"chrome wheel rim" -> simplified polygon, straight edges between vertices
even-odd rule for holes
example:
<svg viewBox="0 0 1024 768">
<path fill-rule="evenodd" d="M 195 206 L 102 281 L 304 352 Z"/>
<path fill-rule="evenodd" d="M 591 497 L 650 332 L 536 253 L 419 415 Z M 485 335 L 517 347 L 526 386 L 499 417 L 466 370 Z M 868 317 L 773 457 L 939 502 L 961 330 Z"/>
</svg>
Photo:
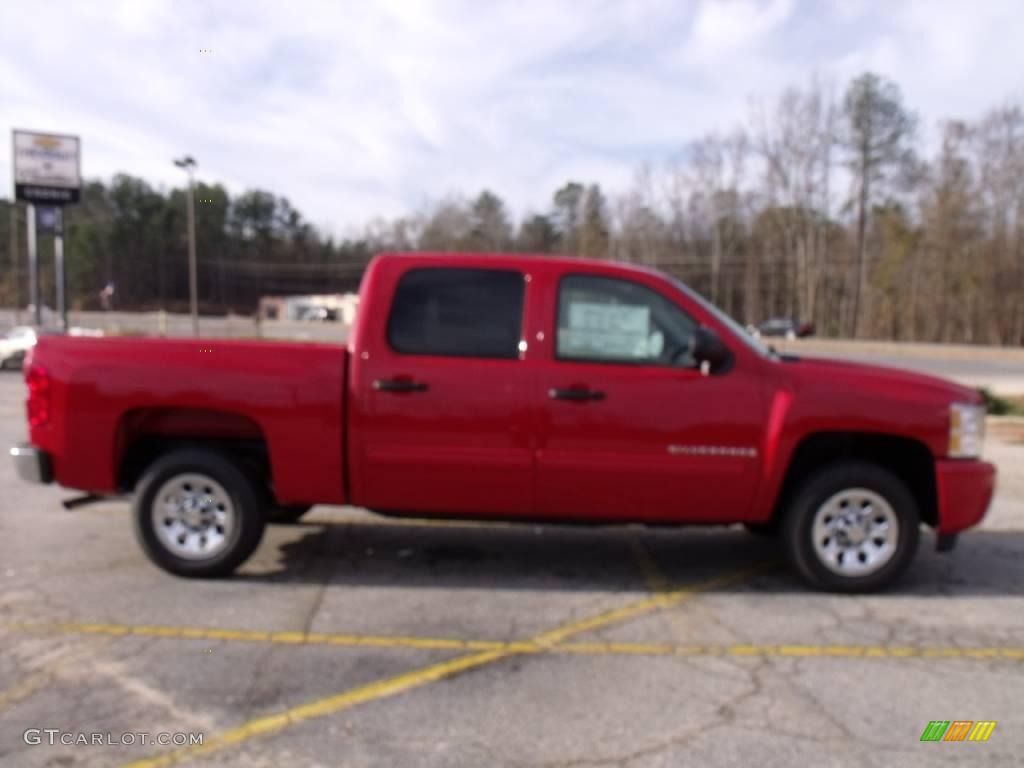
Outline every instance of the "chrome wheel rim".
<svg viewBox="0 0 1024 768">
<path fill-rule="evenodd" d="M 215 557 L 228 545 L 236 525 L 236 512 L 229 494 L 215 479 L 200 473 L 188 473 L 175 476 L 162 484 L 154 497 L 151 514 L 154 529 L 161 544 L 173 555 L 187 560 L 205 560 Z"/>
<path fill-rule="evenodd" d="M 820 562 L 833 573 L 849 577 L 867 576 L 883 568 L 895 556 L 900 534 L 898 518 L 891 504 L 876 492 L 863 488 L 849 488 L 834 494 L 819 507 L 814 516 L 812 526 L 813 548 Z"/>
</svg>

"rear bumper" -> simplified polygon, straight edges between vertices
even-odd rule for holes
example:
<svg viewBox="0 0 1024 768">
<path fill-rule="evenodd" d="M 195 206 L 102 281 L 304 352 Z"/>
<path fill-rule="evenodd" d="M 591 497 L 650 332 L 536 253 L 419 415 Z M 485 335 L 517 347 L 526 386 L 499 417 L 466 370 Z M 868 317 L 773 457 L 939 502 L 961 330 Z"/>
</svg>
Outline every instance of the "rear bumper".
<svg viewBox="0 0 1024 768">
<path fill-rule="evenodd" d="M 10 454 L 14 462 L 16 472 L 23 481 L 35 483 L 46 484 L 53 481 L 52 465 L 49 455 L 44 451 L 27 444 L 20 444 L 10 448 Z"/>
<path fill-rule="evenodd" d="M 996 468 L 990 463 L 979 461 L 941 460 L 935 463 L 938 499 L 938 533 L 943 534 L 958 532 L 978 524 L 984 516 L 991 502 L 995 490 Z"/>
</svg>

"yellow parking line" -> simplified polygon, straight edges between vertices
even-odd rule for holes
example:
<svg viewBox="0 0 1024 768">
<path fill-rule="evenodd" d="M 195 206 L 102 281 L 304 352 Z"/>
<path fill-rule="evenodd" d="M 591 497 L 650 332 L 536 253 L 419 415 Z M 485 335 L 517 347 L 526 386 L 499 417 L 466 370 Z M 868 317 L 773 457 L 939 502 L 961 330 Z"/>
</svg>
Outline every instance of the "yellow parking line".
<svg viewBox="0 0 1024 768">
<path fill-rule="evenodd" d="M 633 655 L 656 656 L 670 655 L 697 656 L 823 657 L 858 658 L 924 658 L 1024 660 L 1024 647 L 997 647 L 975 648 L 953 647 L 858 646 L 788 645 L 682 645 L 626 643 L 564 643 L 550 649 L 557 653 L 588 655 Z"/>
<path fill-rule="evenodd" d="M 734 582 L 760 571 L 762 567 L 731 574 L 650 598 L 585 619 L 569 622 L 537 635 L 524 643 L 461 656 L 307 703 L 278 713 L 255 719 L 206 741 L 201 745 L 186 747 L 127 764 L 123 768 L 160 768 L 173 765 L 184 759 L 202 755 L 244 742 L 252 737 L 281 730 L 293 724 L 328 715 L 365 703 L 385 698 L 482 666 L 516 655 L 541 652 L 574 635 L 639 616 L 682 601 L 706 591 Z"/>
<path fill-rule="evenodd" d="M 524 643 L 481 640 L 466 640 L 450 638 L 312 633 L 284 631 L 234 630 L 229 629 L 66 622 L 50 623 L 9 622 L 0 624 L 0 628 L 28 632 L 108 635 L 113 636 L 138 636 L 269 643 L 295 645 L 310 645 L 319 644 L 360 647 L 403 648 L 438 650 L 523 650 Z"/>
<path fill-rule="evenodd" d="M 572 622 L 539 635 L 533 640 L 540 646 L 549 647 L 561 642 L 570 636 L 634 618 L 661 609 L 673 606 L 697 594 L 733 584 L 764 572 L 775 566 L 775 562 L 758 565 L 704 581 L 699 584 L 666 591 L 595 616 Z"/>
<path fill-rule="evenodd" d="M 670 592 L 671 586 L 647 548 L 637 539 L 633 539 L 630 544 L 633 556 L 640 569 L 649 590 L 656 593 Z"/>
<path fill-rule="evenodd" d="M 392 696 L 473 668 L 500 660 L 510 654 L 502 651 L 486 651 L 435 664 L 382 680 L 335 695 L 312 701 L 275 714 L 257 718 L 205 741 L 202 745 L 193 746 L 126 764 L 123 768 L 159 768 L 173 765 L 184 759 L 199 756 L 241 743 L 253 737 L 277 731 L 294 724 L 335 713 L 368 702 Z"/>
<path fill-rule="evenodd" d="M 646 656 L 671 655 L 676 652 L 676 647 L 671 644 L 612 643 L 592 642 L 579 642 L 575 643 L 562 643 L 549 650 L 558 653 L 589 655 L 642 655 Z"/>
<path fill-rule="evenodd" d="M 654 594 L 664 594 L 671 591 L 671 583 L 660 567 L 648 548 L 637 538 L 633 538 L 631 542 L 631 549 L 633 558 L 637 565 L 649 590 Z M 684 639 L 691 633 L 693 626 L 693 620 L 685 618 L 675 611 L 666 611 L 664 615 L 665 620 L 672 630 L 676 641 Z"/>
<path fill-rule="evenodd" d="M 133 635 L 269 642 L 274 643 L 307 644 L 317 642 L 339 645 L 436 649 L 509 650 L 526 653 L 550 647 L 573 635 L 626 620 L 663 608 L 673 606 L 697 593 L 704 592 L 744 580 L 772 568 L 775 563 L 763 563 L 756 566 L 704 581 L 699 584 L 663 592 L 610 611 L 563 625 L 526 642 L 512 642 L 390 636 L 371 636 L 336 634 L 309 634 L 290 632 L 273 632 L 132 625 L 64 622 L 54 624 L 4 623 L 0 627 L 30 631 L 69 632 L 122 635 Z"/>
<path fill-rule="evenodd" d="M 348 647 L 404 648 L 426 650 L 496 651 L 522 654 L 544 652 L 584 655 L 692 656 L 696 655 L 735 656 L 903 658 L 1001 659 L 1024 660 L 1024 647 L 865 646 L 796 644 L 774 645 L 741 644 L 731 645 L 680 645 L 669 643 L 593 642 L 560 642 L 563 633 L 577 634 L 591 628 L 597 619 L 603 624 L 630 618 L 644 607 L 648 610 L 662 606 L 649 599 L 561 628 L 531 640 L 515 641 L 399 636 L 385 636 L 192 628 L 182 627 L 83 623 L 0 623 L 0 628 L 25 632 L 136 636 L 271 643 L 297 645 L 331 645 Z M 712 580 L 691 591 L 705 591 L 724 582 Z"/>
</svg>

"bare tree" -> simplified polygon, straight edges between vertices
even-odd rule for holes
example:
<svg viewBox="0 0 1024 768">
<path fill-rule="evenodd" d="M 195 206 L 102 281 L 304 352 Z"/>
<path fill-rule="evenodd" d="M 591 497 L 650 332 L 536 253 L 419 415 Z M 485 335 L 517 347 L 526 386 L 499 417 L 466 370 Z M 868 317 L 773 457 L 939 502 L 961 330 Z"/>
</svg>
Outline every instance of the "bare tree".
<svg viewBox="0 0 1024 768">
<path fill-rule="evenodd" d="M 531 253 L 552 253 L 558 248 L 559 240 L 559 235 L 550 217 L 538 214 L 530 214 L 522 221 L 516 238 L 517 246 L 520 251 Z"/>
<path fill-rule="evenodd" d="M 466 247 L 473 225 L 472 216 L 465 203 L 457 199 L 448 199 L 437 204 L 425 218 L 419 236 L 418 247 L 422 250 L 462 250 Z"/>
<path fill-rule="evenodd" d="M 979 258 L 981 230 L 973 170 L 969 157 L 970 127 L 962 121 L 949 121 L 943 125 L 942 146 L 925 186 L 922 213 L 926 248 L 933 275 L 933 299 L 931 303 L 936 323 L 932 334 L 940 341 L 972 341 L 975 327 L 974 315 L 978 307 L 977 297 L 978 277 L 982 263 Z"/>
<path fill-rule="evenodd" d="M 768 225 L 776 229 L 783 253 L 776 255 L 787 278 L 787 312 L 805 318 L 816 318 L 818 311 L 818 296 L 827 262 L 830 200 L 831 148 L 834 142 L 834 105 L 825 88 L 818 80 L 813 80 L 806 91 L 791 87 L 781 94 L 770 117 L 761 114 L 754 144 L 762 163 L 763 175 L 760 200 Z"/>
<path fill-rule="evenodd" d="M 575 255 L 579 254 L 579 226 L 582 203 L 585 191 L 583 185 L 577 182 L 571 181 L 555 192 L 553 199 L 554 205 L 553 220 L 560 234 L 561 248 L 564 253 Z"/>
<path fill-rule="evenodd" d="M 857 218 L 856 231 L 857 261 L 850 332 L 854 336 L 859 332 L 862 304 L 867 275 L 866 252 L 867 243 L 866 236 L 870 209 L 887 181 L 910 156 L 910 144 L 915 128 L 915 118 L 903 105 L 900 91 L 897 85 L 872 73 L 865 73 L 853 81 L 847 89 L 843 103 L 840 141 L 846 152 L 846 161 L 852 177 Z"/>
<path fill-rule="evenodd" d="M 991 295 L 992 316 L 988 325 L 996 342 L 1018 345 L 1024 344 L 1024 303 L 1020 298 L 1024 293 L 1024 113 L 1020 106 L 1008 105 L 990 111 L 977 125 L 974 132 L 975 154 L 979 177 L 979 195 L 985 207 L 986 229 L 990 241 L 987 256 L 991 266 L 987 293 Z"/>
<path fill-rule="evenodd" d="M 593 184 L 588 187 L 583 201 L 580 231 L 580 255 L 595 258 L 605 258 L 609 255 L 610 237 L 610 227 L 605 199 L 598 184 Z"/>
<path fill-rule="evenodd" d="M 616 201 L 616 213 L 617 235 L 612 241 L 613 255 L 618 259 L 657 266 L 661 254 L 668 244 L 668 227 L 659 212 L 654 187 L 654 178 L 650 166 L 642 165 L 635 174 L 632 188 Z"/>
<path fill-rule="evenodd" d="M 749 144 L 746 134 L 740 129 L 725 137 L 710 134 L 690 145 L 688 164 L 691 208 L 701 221 L 710 245 L 710 269 L 709 292 L 711 301 L 718 302 L 722 295 L 731 295 L 731 291 L 723 290 L 721 279 L 723 261 L 727 254 L 732 254 L 741 234 L 744 212 L 742 186 L 744 181 Z"/>
<path fill-rule="evenodd" d="M 470 207 L 470 227 L 467 246 L 473 250 L 492 252 L 506 250 L 512 242 L 512 226 L 505 208 L 504 202 L 496 195 L 488 190 L 484 190 L 479 194 Z"/>
</svg>

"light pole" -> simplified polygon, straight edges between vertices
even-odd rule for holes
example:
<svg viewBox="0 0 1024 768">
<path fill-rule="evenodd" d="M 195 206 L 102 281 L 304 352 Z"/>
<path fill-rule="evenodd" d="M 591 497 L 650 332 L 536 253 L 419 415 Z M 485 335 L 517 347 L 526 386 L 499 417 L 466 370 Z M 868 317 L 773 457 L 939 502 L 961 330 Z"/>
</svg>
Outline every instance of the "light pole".
<svg viewBox="0 0 1024 768">
<path fill-rule="evenodd" d="M 198 338 L 199 332 L 197 294 L 197 277 L 195 231 L 194 194 L 193 190 L 194 184 L 193 171 L 197 164 L 192 156 L 187 155 L 182 158 L 173 161 L 177 167 L 185 169 L 188 175 L 187 204 L 188 234 L 189 262 L 190 306 L 193 330 L 193 335 Z"/>
</svg>

